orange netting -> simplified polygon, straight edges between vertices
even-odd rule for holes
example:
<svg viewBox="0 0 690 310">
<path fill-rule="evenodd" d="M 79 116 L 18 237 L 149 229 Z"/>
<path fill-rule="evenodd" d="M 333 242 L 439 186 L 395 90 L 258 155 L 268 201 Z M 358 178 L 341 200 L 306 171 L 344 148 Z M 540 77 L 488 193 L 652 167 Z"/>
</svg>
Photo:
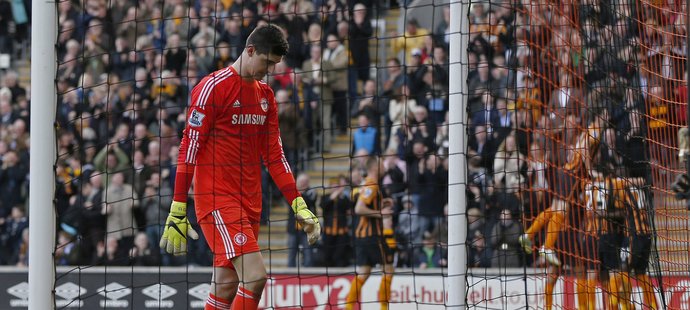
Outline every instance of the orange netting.
<svg viewBox="0 0 690 310">
<path fill-rule="evenodd" d="M 488 170 L 494 191 L 505 192 L 521 202 L 523 223 L 535 253 L 524 262 L 528 266 L 547 266 L 550 256 L 537 254 L 542 246 L 571 270 L 600 268 L 605 264 L 601 247 L 609 247 L 617 257 L 629 247 L 632 239 L 646 231 L 655 237 L 649 255 L 648 273 L 668 275 L 688 269 L 689 214 L 683 201 L 675 198 L 671 190 L 676 176 L 686 170 L 678 160 L 677 130 L 686 124 L 686 104 L 687 100 L 685 6 L 681 1 L 591 1 L 587 0 L 539 1 L 524 0 L 517 3 L 496 1 L 487 6 L 475 4 L 471 11 L 470 65 L 475 62 L 480 81 L 484 66 L 489 68 L 494 79 L 483 88 L 474 88 L 470 77 L 470 110 L 474 132 L 483 130 L 496 147 L 494 163 Z M 602 245 L 604 238 L 619 233 L 623 239 L 608 246 Z M 502 68 L 510 72 L 507 83 L 498 83 Z M 503 15 L 505 8 L 515 9 L 511 19 Z M 512 117 L 511 126 L 503 126 L 502 117 Z M 492 109 L 498 110 L 498 122 L 491 120 Z"/>
</svg>

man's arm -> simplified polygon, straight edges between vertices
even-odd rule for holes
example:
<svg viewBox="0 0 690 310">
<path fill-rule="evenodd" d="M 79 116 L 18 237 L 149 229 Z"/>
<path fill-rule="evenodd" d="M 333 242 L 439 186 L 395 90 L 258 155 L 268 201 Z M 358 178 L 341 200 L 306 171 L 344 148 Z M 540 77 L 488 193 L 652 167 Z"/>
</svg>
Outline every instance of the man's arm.
<svg viewBox="0 0 690 310">
<path fill-rule="evenodd" d="M 222 92 L 218 90 L 217 83 L 213 83 L 218 77 L 210 77 L 204 80 L 192 90 L 192 98 L 191 105 L 187 112 L 187 119 L 177 159 L 177 166 L 173 196 L 173 201 L 186 203 L 189 189 L 192 183 L 198 156 L 202 150 L 209 136 L 215 121 L 215 108 L 214 103 L 219 100 Z"/>
<path fill-rule="evenodd" d="M 392 201 L 390 198 L 382 199 L 380 203 L 381 203 L 381 210 L 375 210 L 368 207 L 376 199 L 378 199 L 377 189 L 368 186 L 364 186 L 356 202 L 354 211 L 356 215 L 377 218 L 383 218 L 384 216 L 392 214 L 392 207 L 391 209 Z"/>
<path fill-rule="evenodd" d="M 198 157 L 210 135 L 214 126 L 216 110 L 215 104 L 221 102 L 229 92 L 229 96 L 235 96 L 237 91 L 234 83 L 229 83 L 232 89 L 219 89 L 218 85 L 234 73 L 229 68 L 217 72 L 212 76 L 206 77 L 192 90 L 192 103 L 187 116 L 187 123 L 179 151 L 178 162 L 173 197 L 166 223 L 159 246 L 167 252 L 176 255 L 186 255 L 187 235 L 194 239 L 198 239 L 198 235 L 191 226 L 187 216 L 187 204 L 188 192 L 192 182 Z"/>
<path fill-rule="evenodd" d="M 374 210 L 366 206 L 362 199 L 358 199 L 358 200 L 355 206 L 355 210 L 354 211 L 356 215 L 369 217 L 378 218 L 382 218 L 382 211 L 380 211 Z"/>
</svg>

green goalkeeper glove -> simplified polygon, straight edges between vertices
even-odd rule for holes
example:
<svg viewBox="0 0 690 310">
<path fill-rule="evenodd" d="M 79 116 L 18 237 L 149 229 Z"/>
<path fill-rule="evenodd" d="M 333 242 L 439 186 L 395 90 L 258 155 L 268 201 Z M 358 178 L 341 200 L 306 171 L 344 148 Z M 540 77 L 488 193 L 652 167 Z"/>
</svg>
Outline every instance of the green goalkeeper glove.
<svg viewBox="0 0 690 310">
<path fill-rule="evenodd" d="M 167 218 L 163 234 L 160 243 L 160 248 L 164 249 L 167 253 L 175 255 L 184 255 L 187 251 L 187 235 L 189 235 L 192 239 L 197 240 L 199 237 L 198 233 L 192 228 L 186 213 L 186 203 L 173 201 L 170 208 L 170 212 Z"/>
<path fill-rule="evenodd" d="M 295 215 L 297 222 L 307 235 L 309 244 L 312 245 L 320 238 L 321 230 L 318 218 L 309 210 L 306 203 L 302 197 L 296 197 L 292 202 L 291 206 Z"/>
</svg>

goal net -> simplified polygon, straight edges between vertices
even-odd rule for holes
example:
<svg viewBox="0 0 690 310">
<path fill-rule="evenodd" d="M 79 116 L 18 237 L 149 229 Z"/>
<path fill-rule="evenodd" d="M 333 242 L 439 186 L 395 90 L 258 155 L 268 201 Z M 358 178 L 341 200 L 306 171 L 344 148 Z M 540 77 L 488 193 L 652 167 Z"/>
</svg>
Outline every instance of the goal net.
<svg viewBox="0 0 690 310">
<path fill-rule="evenodd" d="M 505 309 L 528 307 L 602 309 L 682 308 L 687 306 L 688 235 L 687 226 L 688 213 L 685 193 L 673 194 L 675 178 L 687 169 L 678 158 L 677 131 L 687 124 L 686 5 L 681 1 L 487 1 L 473 4 L 470 12 L 469 89 L 469 153 L 468 243 L 469 263 L 476 267 L 490 267 L 505 270 L 497 275 L 474 269 L 467 304 Z"/>
<path fill-rule="evenodd" d="M 447 215 L 448 145 L 449 8 L 447 2 L 403 1 L 274 1 L 222 0 L 200 1 L 62 0 L 55 3 L 58 20 L 56 141 L 57 145 L 55 201 L 57 216 L 55 302 L 58 308 L 151 308 L 200 309 L 205 307 L 211 287 L 214 236 L 203 234 L 199 240 L 188 240 L 188 255 L 172 256 L 158 247 L 176 189 L 179 158 L 196 151 L 193 144 L 186 153 L 179 151 L 196 127 L 202 126 L 204 115 L 193 109 L 195 96 L 217 86 L 202 81 L 206 76 L 230 66 L 249 50 L 246 41 L 251 31 L 269 24 L 280 27 L 289 44 L 289 51 L 262 81 L 272 88 L 276 103 L 258 106 L 265 112 L 278 114 L 284 166 L 294 174 L 299 192 L 322 223 L 321 242 L 310 247 L 268 169 L 257 170 L 248 182 L 260 181 L 263 195 L 248 203 L 261 212 L 250 224 L 261 227 L 257 240 L 269 276 L 259 304 L 260 308 L 343 308 L 347 305 L 371 310 L 389 301 L 392 307 L 444 307 L 447 296 L 443 283 L 448 263 Z M 14 277 L 0 286 L 2 309 L 27 306 L 27 285 L 23 271 L 5 270 Z M 20 150 L 24 100 L 11 98 L 12 125 L 6 122 L 4 109 L 1 129 L 11 131 L 3 159 Z M 26 265 L 29 246 L 20 234 L 7 248 L 13 254 L 5 263 Z M 201 234 L 196 202 L 197 182 L 191 187 L 187 213 L 192 226 Z M 231 125 L 259 126 L 267 117 L 257 114 L 234 115 Z M 223 244 L 245 245 L 248 233 L 226 236 L 221 234 Z M 24 198 L 18 189 L 11 220 L 21 220 Z M 238 101 L 211 103 L 239 111 L 248 107 Z M 359 201 L 373 212 L 369 224 L 356 206 Z M 13 63 L 16 71 L 29 65 L 22 54 Z M 375 242 L 368 248 L 357 242 L 370 235 Z M 377 157 L 385 172 L 366 164 Z M 217 182 L 237 177 L 223 174 Z M 3 192 L 13 190 L 2 180 Z M 368 202 L 376 185 L 378 194 Z M 214 162 L 218 167 L 234 163 Z M 224 135 L 219 128 L 212 137 Z"/>
</svg>

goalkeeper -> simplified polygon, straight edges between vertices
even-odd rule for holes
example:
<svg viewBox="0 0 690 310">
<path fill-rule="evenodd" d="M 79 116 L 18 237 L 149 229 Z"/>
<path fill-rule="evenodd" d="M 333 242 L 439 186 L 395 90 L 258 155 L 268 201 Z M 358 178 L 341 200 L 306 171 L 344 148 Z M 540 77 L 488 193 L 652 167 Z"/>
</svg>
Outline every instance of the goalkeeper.
<svg viewBox="0 0 690 310">
<path fill-rule="evenodd" d="M 193 179 L 195 211 L 206 240 L 214 255 L 212 284 L 205 309 L 257 309 L 267 278 L 266 268 L 257 242 L 262 201 L 261 188 L 261 175 L 262 163 L 266 165 L 273 179 L 291 205 L 297 220 L 306 232 L 310 244 L 316 243 L 320 235 L 319 221 L 309 209 L 297 189 L 292 171 L 284 155 L 279 134 L 277 108 L 272 89 L 260 80 L 279 63 L 288 50 L 288 43 L 279 28 L 269 25 L 255 29 L 249 36 L 241 56 L 229 67 L 210 74 L 194 87 L 185 130 L 180 148 L 173 201 L 160 244 L 169 254 L 182 255 L 186 253 L 187 237 L 199 238 L 187 219 L 186 200 Z"/>
</svg>

